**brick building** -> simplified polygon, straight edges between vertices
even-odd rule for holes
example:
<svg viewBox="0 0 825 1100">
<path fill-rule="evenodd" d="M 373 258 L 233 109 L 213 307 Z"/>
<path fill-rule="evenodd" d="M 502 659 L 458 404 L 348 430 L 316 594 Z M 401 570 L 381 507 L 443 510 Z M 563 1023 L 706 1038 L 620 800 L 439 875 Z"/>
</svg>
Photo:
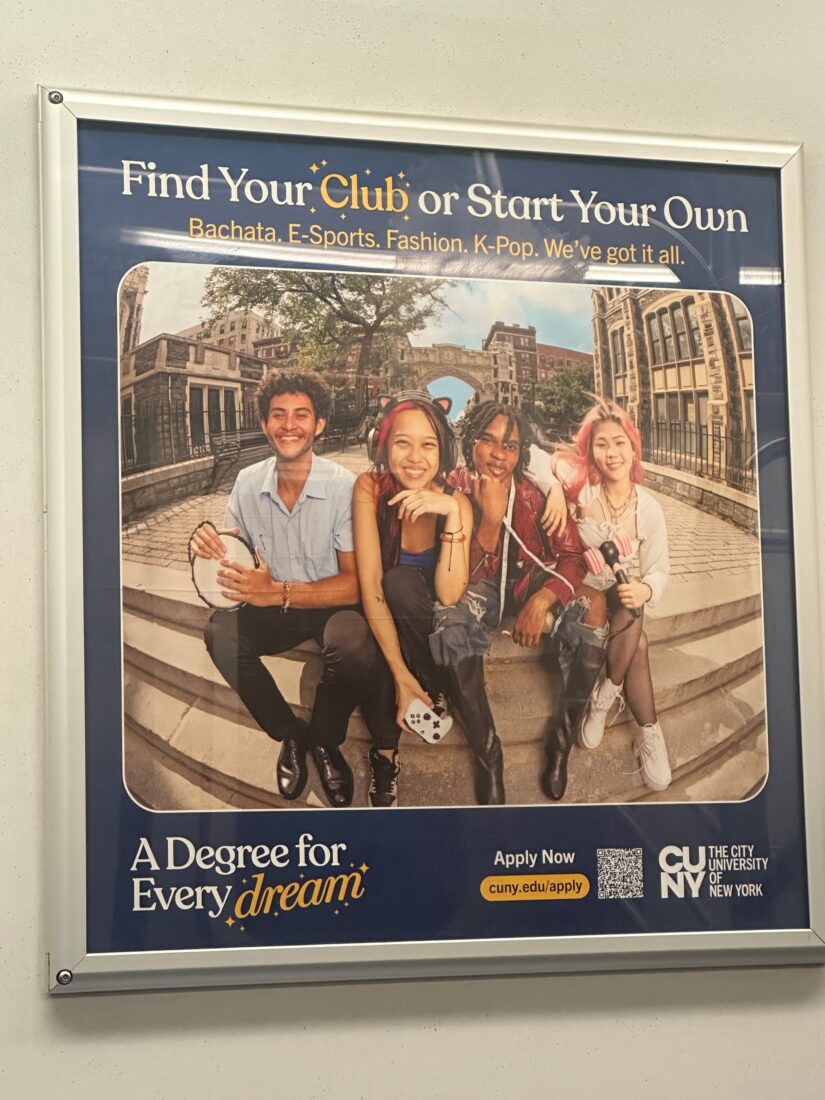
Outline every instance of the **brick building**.
<svg viewBox="0 0 825 1100">
<path fill-rule="evenodd" d="M 626 407 L 642 432 L 646 455 L 664 464 L 692 471 L 744 489 L 753 489 L 753 455 L 755 443 L 754 377 L 751 324 L 747 311 L 739 300 L 727 294 L 627 288 L 607 288 L 593 291 L 594 368 L 596 392 Z"/>
</svg>

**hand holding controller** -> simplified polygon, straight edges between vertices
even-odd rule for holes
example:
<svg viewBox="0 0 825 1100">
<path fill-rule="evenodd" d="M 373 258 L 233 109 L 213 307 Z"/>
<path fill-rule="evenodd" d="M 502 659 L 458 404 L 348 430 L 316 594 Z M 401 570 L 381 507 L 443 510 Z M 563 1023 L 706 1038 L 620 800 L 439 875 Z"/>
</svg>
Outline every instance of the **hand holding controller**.
<svg viewBox="0 0 825 1100">
<path fill-rule="evenodd" d="M 452 717 L 439 712 L 440 708 L 434 708 L 418 698 L 412 700 L 404 716 L 404 721 L 408 728 L 414 732 L 429 744 L 436 744 L 444 738 L 451 728 L 453 723 Z"/>
</svg>

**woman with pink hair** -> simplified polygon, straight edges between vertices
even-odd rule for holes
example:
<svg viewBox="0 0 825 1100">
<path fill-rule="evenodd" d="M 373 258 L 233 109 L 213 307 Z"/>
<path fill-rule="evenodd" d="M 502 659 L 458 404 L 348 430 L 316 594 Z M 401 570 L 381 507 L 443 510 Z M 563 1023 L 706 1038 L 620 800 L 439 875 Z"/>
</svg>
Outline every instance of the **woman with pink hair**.
<svg viewBox="0 0 825 1100">
<path fill-rule="evenodd" d="M 644 489 L 640 433 L 625 410 L 612 403 L 599 401 L 586 413 L 571 446 L 560 447 L 552 457 L 533 447 L 527 474 L 548 497 L 543 522 L 548 531 L 563 530 L 570 516 L 576 521 L 585 548 L 589 571 L 583 584 L 605 591 L 610 619 L 605 671 L 591 695 L 576 735 L 581 748 L 594 749 L 601 743 L 608 714 L 617 698 L 621 710 L 625 699 L 641 731 L 633 746 L 644 782 L 653 790 L 665 790 L 671 782 L 671 770 L 662 730 L 657 716 L 644 627 L 644 608 L 660 601 L 669 581 L 668 539 L 664 515 L 656 499 Z"/>
</svg>

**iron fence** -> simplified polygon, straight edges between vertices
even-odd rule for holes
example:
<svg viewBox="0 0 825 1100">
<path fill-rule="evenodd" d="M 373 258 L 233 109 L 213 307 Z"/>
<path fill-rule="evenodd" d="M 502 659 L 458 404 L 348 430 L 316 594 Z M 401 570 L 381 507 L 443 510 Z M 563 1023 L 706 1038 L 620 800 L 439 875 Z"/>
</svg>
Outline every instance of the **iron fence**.
<svg viewBox="0 0 825 1100">
<path fill-rule="evenodd" d="M 121 436 L 121 464 L 123 472 L 134 473 L 214 453 L 216 441 L 236 433 L 210 432 L 208 415 L 199 410 L 192 414 L 182 403 L 171 405 L 167 402 L 141 404 L 135 412 L 121 414 L 120 422 Z"/>
<path fill-rule="evenodd" d="M 722 433 L 713 427 L 697 426 L 688 423 L 660 421 L 644 427 L 641 432 L 644 460 L 720 481 L 734 488 L 746 491 L 755 491 L 755 442 L 753 437 Z"/>
</svg>

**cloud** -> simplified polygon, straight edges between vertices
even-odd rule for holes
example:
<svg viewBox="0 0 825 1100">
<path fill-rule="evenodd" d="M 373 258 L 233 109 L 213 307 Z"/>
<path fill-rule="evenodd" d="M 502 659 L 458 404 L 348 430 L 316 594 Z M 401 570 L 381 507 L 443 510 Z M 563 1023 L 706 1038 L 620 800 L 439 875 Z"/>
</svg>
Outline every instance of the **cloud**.
<svg viewBox="0 0 825 1100">
<path fill-rule="evenodd" d="M 592 350 L 591 315 L 591 287 L 574 284 L 558 284 L 495 280 L 485 281 L 461 282 L 447 292 L 449 307 L 439 319 L 414 335 L 413 342 L 418 344 L 441 343 L 455 343 L 478 348 L 495 321 L 525 326 L 534 325 L 539 342 L 568 346 L 587 351 Z"/>
<path fill-rule="evenodd" d="M 479 349 L 492 324 L 497 321 L 525 326 L 534 325 L 538 341 L 592 352 L 591 287 L 573 284 L 511 280 L 462 280 L 445 292 L 449 308 L 444 310 L 440 318 L 412 336 L 413 344 L 453 343 Z M 200 264 L 151 262 L 141 328 L 141 342 L 163 332 L 175 333 L 200 321 L 206 314 L 201 302 L 205 280 L 213 266 Z"/>
<path fill-rule="evenodd" d="M 201 303 L 205 279 L 212 269 L 211 265 L 152 262 L 147 265 L 149 274 L 141 324 L 141 343 L 161 333 L 175 333 L 200 321 L 206 313 Z"/>
</svg>

